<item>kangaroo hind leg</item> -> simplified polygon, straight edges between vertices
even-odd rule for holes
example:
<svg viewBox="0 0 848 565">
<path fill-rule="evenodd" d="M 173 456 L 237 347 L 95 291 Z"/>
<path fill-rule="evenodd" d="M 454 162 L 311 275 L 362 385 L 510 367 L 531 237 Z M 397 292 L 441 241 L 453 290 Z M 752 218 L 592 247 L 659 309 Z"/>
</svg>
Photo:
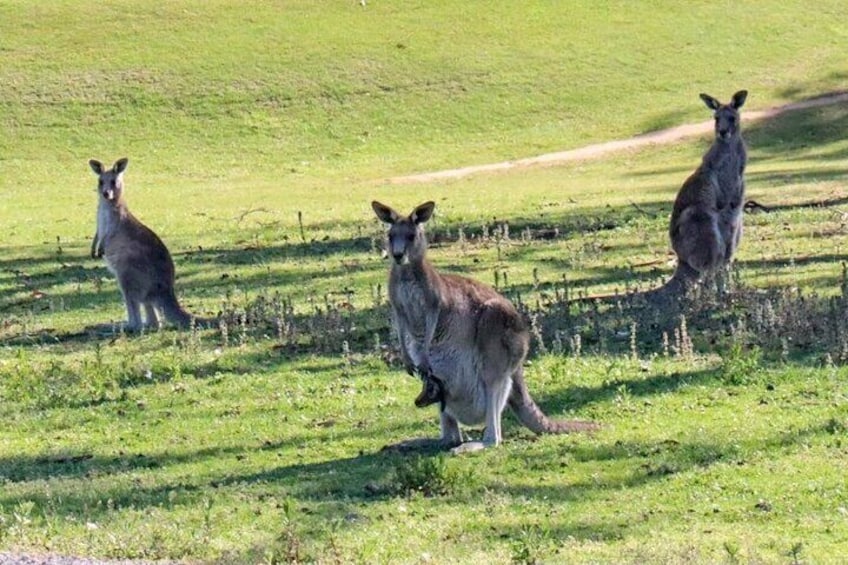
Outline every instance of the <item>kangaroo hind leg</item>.
<svg viewBox="0 0 848 565">
<path fill-rule="evenodd" d="M 674 246 L 679 258 L 701 273 L 711 271 L 718 267 L 723 262 L 725 255 L 725 248 L 722 236 L 715 213 L 698 209 L 693 206 L 684 210 L 679 221 L 679 230 Z"/>
<path fill-rule="evenodd" d="M 125 301 L 127 310 L 128 320 L 124 330 L 131 332 L 136 332 L 141 330 L 142 326 L 142 321 L 139 301 L 134 298 L 129 296 L 125 296 Z"/>
<path fill-rule="evenodd" d="M 509 397 L 511 390 L 511 379 L 507 376 L 496 379 L 493 383 L 487 383 L 486 426 L 483 438 L 483 444 L 487 446 L 498 446 L 502 441 L 502 433 L 501 424 L 503 411 Z"/>
<path fill-rule="evenodd" d="M 144 303 L 145 312 L 146 316 L 146 327 L 158 330 L 160 327 L 160 322 L 159 315 L 157 311 L 156 307 L 153 302 L 149 301 Z"/>
<path fill-rule="evenodd" d="M 484 368 L 482 392 L 485 396 L 485 430 L 481 441 L 466 442 L 453 449 L 453 453 L 463 453 L 481 450 L 485 448 L 498 446 L 502 441 L 502 414 L 510 394 L 512 381 L 502 365 L 498 367 L 490 365 Z"/>
</svg>

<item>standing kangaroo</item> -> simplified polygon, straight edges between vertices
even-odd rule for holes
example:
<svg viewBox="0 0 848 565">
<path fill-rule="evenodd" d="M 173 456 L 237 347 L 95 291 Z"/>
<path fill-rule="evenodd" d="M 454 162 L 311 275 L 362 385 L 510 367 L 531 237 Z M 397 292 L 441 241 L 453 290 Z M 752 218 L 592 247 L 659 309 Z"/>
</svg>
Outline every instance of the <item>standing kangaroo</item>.
<svg viewBox="0 0 848 565">
<path fill-rule="evenodd" d="M 379 219 L 391 226 L 388 232 L 388 250 L 393 259 L 389 279 L 389 294 L 395 326 L 405 367 L 410 374 L 417 372 L 425 378 L 425 389 L 419 397 L 426 396 L 428 378 L 439 381 L 441 436 L 439 440 L 414 440 L 400 444 L 405 447 L 424 446 L 437 442 L 458 452 L 470 451 L 497 445 L 502 441 L 501 416 L 507 403 L 522 423 L 537 434 L 593 430 L 598 426 L 590 422 L 549 420 L 530 396 L 523 376 L 523 365 L 528 351 L 530 336 L 526 322 L 510 302 L 487 285 L 464 277 L 438 273 L 426 258 L 427 243 L 423 227 L 433 214 L 435 204 L 429 201 L 417 207 L 405 218 L 391 208 L 375 201 L 371 205 Z M 459 422 L 469 426 L 486 422 L 482 442 L 463 442 Z"/>
<path fill-rule="evenodd" d="M 126 331 L 139 331 L 142 327 L 140 307 L 144 305 L 147 327 L 159 327 L 159 311 L 163 312 L 166 319 L 181 327 L 190 326 L 192 316 L 179 305 L 174 290 L 175 271 L 173 261 L 167 248 L 157 235 L 133 216 L 129 210 L 124 195 L 123 174 L 129 164 L 126 157 L 115 162 L 111 169 L 107 169 L 98 161 L 93 159 L 88 162 L 98 179 L 98 189 L 97 229 L 91 248 L 91 256 L 95 258 L 103 257 L 109 270 L 116 276 L 127 309 L 128 321 L 125 327 Z"/>
<path fill-rule="evenodd" d="M 726 106 L 707 94 L 700 94 L 700 98 L 714 111 L 715 125 L 715 140 L 703 157 L 700 165 L 685 181 L 675 200 L 669 230 L 672 246 L 678 258 L 678 266 L 670 283 L 686 288 L 702 276 L 728 264 L 739 244 L 742 234 L 742 214 L 745 188 L 744 175 L 747 158 L 746 146 L 741 136 L 739 111 L 747 98 L 747 91 L 742 90 L 735 93 Z"/>
</svg>

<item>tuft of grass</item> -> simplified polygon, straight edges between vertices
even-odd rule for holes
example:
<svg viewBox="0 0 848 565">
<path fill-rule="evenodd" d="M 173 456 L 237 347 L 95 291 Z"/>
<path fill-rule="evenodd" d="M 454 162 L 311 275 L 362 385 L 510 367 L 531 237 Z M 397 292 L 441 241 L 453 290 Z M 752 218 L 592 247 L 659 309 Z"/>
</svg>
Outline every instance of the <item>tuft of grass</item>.
<svg viewBox="0 0 848 565">
<path fill-rule="evenodd" d="M 394 475 L 391 483 L 393 491 L 404 496 L 421 495 L 427 497 L 456 495 L 468 491 L 472 483 L 472 477 L 469 472 L 458 469 L 456 465 L 451 465 L 447 457 L 441 454 L 436 456 L 415 456 L 403 458 L 395 462 L 394 469 Z"/>
<path fill-rule="evenodd" d="M 545 556 L 549 554 L 553 546 L 555 545 L 548 532 L 544 531 L 537 527 L 528 526 L 522 529 L 516 537 L 510 542 L 510 561 L 515 564 L 522 565 L 535 565 L 546 562 Z"/>
<path fill-rule="evenodd" d="M 732 344 L 729 350 L 723 358 L 720 371 L 723 382 L 729 385 L 736 385 L 751 384 L 760 380 L 760 373 L 761 351 L 756 345 L 747 351 L 744 350 L 744 346 L 738 342 Z"/>
</svg>

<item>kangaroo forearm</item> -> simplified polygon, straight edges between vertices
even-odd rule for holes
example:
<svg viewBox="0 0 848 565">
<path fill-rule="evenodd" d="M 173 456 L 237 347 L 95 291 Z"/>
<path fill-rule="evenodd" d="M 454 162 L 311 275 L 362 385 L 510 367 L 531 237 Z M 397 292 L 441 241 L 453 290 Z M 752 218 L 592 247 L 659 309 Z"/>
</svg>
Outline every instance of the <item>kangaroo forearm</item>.
<svg viewBox="0 0 848 565">
<path fill-rule="evenodd" d="M 409 350 L 409 344 L 410 340 L 407 337 L 407 333 L 395 319 L 395 327 L 399 345 L 402 361 L 406 370 L 410 375 L 414 375 L 415 365 L 412 359 L 412 356 Z"/>
<path fill-rule="evenodd" d="M 427 314 L 426 320 L 424 340 L 422 344 L 423 352 L 426 358 L 428 358 L 430 349 L 436 332 L 438 321 L 438 312 Z"/>
</svg>

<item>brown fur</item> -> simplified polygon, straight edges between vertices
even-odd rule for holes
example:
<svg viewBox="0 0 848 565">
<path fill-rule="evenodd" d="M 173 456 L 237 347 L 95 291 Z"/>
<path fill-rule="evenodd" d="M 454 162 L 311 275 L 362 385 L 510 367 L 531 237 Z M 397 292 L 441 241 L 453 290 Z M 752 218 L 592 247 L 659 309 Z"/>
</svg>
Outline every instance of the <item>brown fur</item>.
<svg viewBox="0 0 848 565">
<path fill-rule="evenodd" d="M 501 424 L 502 411 L 508 403 L 525 426 L 537 433 L 558 433 L 596 429 L 597 425 L 591 422 L 551 421 L 534 402 L 527 389 L 523 375 L 523 365 L 529 349 L 530 335 L 525 320 L 509 301 L 487 285 L 465 277 L 438 273 L 426 258 L 427 243 L 422 225 L 431 217 L 435 205 L 431 202 L 420 205 L 407 217 L 378 202 L 373 202 L 372 206 L 379 219 L 391 225 L 388 235 L 388 250 L 393 259 L 389 280 L 389 292 L 394 324 L 401 346 L 401 353 L 408 372 L 436 378 L 441 384 L 442 392 L 440 416 L 441 432 L 440 443 L 446 446 L 459 446 L 460 452 L 498 444 L 502 441 Z M 468 425 L 486 423 L 483 441 L 463 443 L 459 422 Z M 427 382 L 419 398 L 426 396 Z"/>
<path fill-rule="evenodd" d="M 100 162 L 92 159 L 89 163 L 98 178 L 98 196 L 97 229 L 91 248 L 92 257 L 103 257 L 109 269 L 116 277 L 127 309 L 128 318 L 126 331 L 139 331 L 143 326 L 158 327 L 160 311 L 171 322 L 182 327 L 190 326 L 192 316 L 181 307 L 174 292 L 175 269 L 173 261 L 167 247 L 156 234 L 132 215 L 128 208 L 124 194 L 123 173 L 129 161 L 125 158 L 119 160 L 109 169 L 105 169 Z M 141 310 L 144 306 L 146 323 L 142 325 Z"/>
<path fill-rule="evenodd" d="M 700 166 L 687 178 L 676 197 L 671 218 L 669 232 L 672 246 L 678 257 L 678 267 L 671 282 L 690 284 L 705 274 L 717 270 L 730 262 L 740 242 L 742 233 L 742 209 L 744 205 L 744 172 L 747 161 L 747 151 L 741 135 L 739 110 L 745 102 L 747 91 L 736 92 L 730 103 L 724 105 L 709 95 L 701 94 L 702 99 L 715 115 L 715 140 L 703 157 Z"/>
</svg>

